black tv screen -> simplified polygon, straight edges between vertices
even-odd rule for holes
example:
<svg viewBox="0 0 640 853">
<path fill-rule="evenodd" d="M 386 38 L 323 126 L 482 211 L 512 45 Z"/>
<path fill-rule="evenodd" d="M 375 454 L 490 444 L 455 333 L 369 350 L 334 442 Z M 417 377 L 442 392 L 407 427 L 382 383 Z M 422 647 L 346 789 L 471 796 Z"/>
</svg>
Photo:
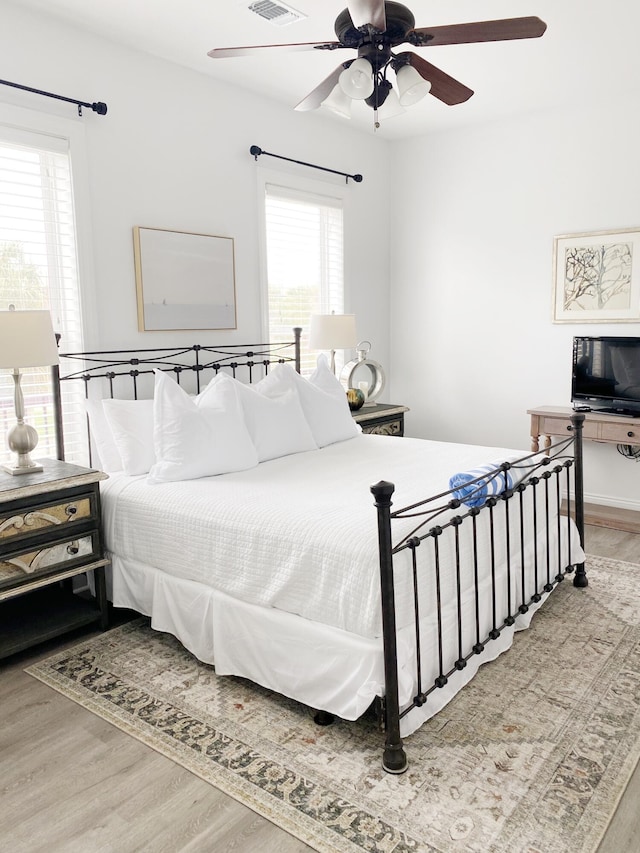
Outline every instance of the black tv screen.
<svg viewBox="0 0 640 853">
<path fill-rule="evenodd" d="M 620 414 L 640 415 L 640 337 L 611 336 L 607 337 L 583 337 L 573 337 L 572 403 L 576 406 L 588 407 L 594 410 L 610 412 Z"/>
</svg>

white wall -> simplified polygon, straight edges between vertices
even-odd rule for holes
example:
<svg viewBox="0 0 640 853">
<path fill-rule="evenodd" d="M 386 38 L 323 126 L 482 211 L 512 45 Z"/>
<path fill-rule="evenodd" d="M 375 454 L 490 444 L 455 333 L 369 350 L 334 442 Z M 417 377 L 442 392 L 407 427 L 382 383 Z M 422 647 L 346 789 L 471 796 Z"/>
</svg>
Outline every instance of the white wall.
<svg viewBox="0 0 640 853">
<path fill-rule="evenodd" d="M 640 334 L 640 324 L 553 324 L 551 320 L 553 235 L 639 226 L 640 167 L 637 152 L 640 147 L 640 122 L 634 101 L 622 97 L 590 108 L 575 107 L 398 143 L 392 148 L 392 209 L 403 214 L 391 218 L 392 276 L 391 282 L 392 398 L 412 406 L 406 420 L 408 435 L 524 449 L 529 449 L 529 407 L 570 404 L 571 341 L 574 334 Z M 585 489 L 590 500 L 640 510 L 640 465 L 620 457 L 614 446 L 585 444 Z"/>
<path fill-rule="evenodd" d="M 583 106 L 394 144 L 313 114 L 302 114 L 239 90 L 232 91 L 207 77 L 80 32 L 4 2 L 0 34 L 3 79 L 89 101 L 106 100 L 110 110 L 104 118 L 88 112 L 81 121 L 86 134 L 89 183 L 88 221 L 80 225 L 90 235 L 82 281 L 95 300 L 96 333 L 87 343 L 96 348 L 193 343 L 192 333 L 138 333 L 131 228 L 137 224 L 235 237 L 238 331 L 197 333 L 200 341 L 250 342 L 260 336 L 260 274 L 256 165 L 248 153 L 250 144 L 294 158 L 364 175 L 363 184 L 350 184 L 346 226 L 347 309 L 357 314 L 360 336 L 373 342 L 372 357 L 388 367 L 390 383 L 385 398 L 411 406 L 406 422 L 409 435 L 528 449 L 529 406 L 569 403 L 571 337 L 579 332 L 640 334 L 640 325 L 555 325 L 551 323 L 551 259 L 553 235 L 638 225 L 640 124 L 629 98 L 590 109 L 587 125 Z M 593 500 L 640 508 L 639 467 L 619 456 L 612 446 L 586 445 L 586 489 Z M 4 101 L 44 113 L 74 115 L 74 107 L 0 86 L 0 121 Z M 320 174 L 265 158 L 265 165 L 317 179 Z"/>
<path fill-rule="evenodd" d="M 0 30 L 2 79 L 89 102 L 106 101 L 109 113 L 102 118 L 88 110 L 82 119 L 86 137 L 89 183 L 90 245 L 86 248 L 83 285 L 95 303 L 96 328 L 88 348 L 109 348 L 219 342 L 253 343 L 261 337 L 258 192 L 256 170 L 262 166 L 344 188 L 345 179 L 264 157 L 256 164 L 248 151 L 252 144 L 277 154 L 364 176 L 362 184 L 349 181 L 345 214 L 346 246 L 345 269 L 347 310 L 357 314 L 359 336 L 375 341 L 375 350 L 381 362 L 389 359 L 388 289 L 389 265 L 387 240 L 376 238 L 374 252 L 368 234 L 386 234 L 389 196 L 387 142 L 352 131 L 347 124 L 324 120 L 312 113 L 301 114 L 241 90 L 231 90 L 208 77 L 106 41 L 5 3 Z M 138 333 L 132 234 L 134 224 L 234 237 L 238 327 L 235 332 Z M 7 103 L 43 113 L 76 117 L 76 107 L 0 86 L 0 122 Z"/>
</svg>

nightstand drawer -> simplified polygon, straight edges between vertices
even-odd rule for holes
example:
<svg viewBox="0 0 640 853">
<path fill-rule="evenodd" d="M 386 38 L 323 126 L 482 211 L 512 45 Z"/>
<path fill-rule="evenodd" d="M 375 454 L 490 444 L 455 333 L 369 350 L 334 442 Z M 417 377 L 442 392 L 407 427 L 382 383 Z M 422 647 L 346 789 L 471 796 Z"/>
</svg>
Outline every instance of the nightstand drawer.
<svg viewBox="0 0 640 853">
<path fill-rule="evenodd" d="M 45 503 L 40 504 L 9 513 L 5 511 L 0 512 L 0 543 L 7 545 L 20 537 L 31 536 L 39 532 L 48 534 L 51 528 L 69 524 L 75 521 L 97 518 L 97 511 L 94 493 L 84 494 L 68 500 Z"/>
<path fill-rule="evenodd" d="M 102 557 L 98 532 L 83 533 L 77 538 L 64 539 L 53 544 L 48 543 L 41 548 L 34 550 L 32 546 L 28 551 L 21 553 L 14 553 L 0 561 L 0 589 L 9 586 L 15 586 L 34 578 L 64 569 L 71 568 L 75 564 L 83 566 Z"/>
<path fill-rule="evenodd" d="M 360 426 L 363 433 L 387 436 L 404 436 L 404 418 L 405 412 L 409 411 L 408 407 L 399 405 L 382 403 L 369 406 L 364 406 L 360 409 L 352 411 L 352 417 Z"/>
<path fill-rule="evenodd" d="M 371 425 L 362 425 L 362 433 L 390 436 L 394 435 L 401 436 L 403 433 L 403 421 L 398 418 Z"/>
</svg>

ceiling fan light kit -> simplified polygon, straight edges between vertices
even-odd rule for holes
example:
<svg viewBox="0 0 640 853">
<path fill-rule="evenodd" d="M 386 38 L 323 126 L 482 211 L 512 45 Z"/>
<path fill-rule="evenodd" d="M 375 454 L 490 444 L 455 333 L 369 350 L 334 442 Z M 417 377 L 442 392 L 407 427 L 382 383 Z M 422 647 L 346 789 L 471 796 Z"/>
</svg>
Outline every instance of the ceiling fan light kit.
<svg viewBox="0 0 640 853">
<path fill-rule="evenodd" d="M 294 108 L 301 111 L 317 109 L 322 105 L 344 116 L 350 115 L 350 107 L 336 90 L 351 99 L 363 101 L 374 110 L 374 127 L 379 127 L 379 119 L 397 114 L 429 94 L 449 106 L 463 103 L 474 94 L 472 90 L 414 52 L 393 53 L 393 49 L 405 44 L 420 48 L 522 39 L 537 38 L 544 34 L 547 25 L 536 16 L 416 28 L 414 15 L 405 5 L 387 0 L 353 0 L 336 18 L 334 29 L 339 41 L 212 49 L 208 54 L 212 59 L 248 55 L 260 51 L 289 50 L 326 50 L 357 49 L 357 58 L 342 63 Z M 388 76 L 389 68 L 396 74 L 397 94 Z"/>
<path fill-rule="evenodd" d="M 374 87 L 373 69 L 370 63 L 364 58 L 358 58 L 347 68 L 342 71 L 339 78 L 339 84 L 344 93 L 349 97 L 355 100 L 365 100 L 373 93 Z"/>
<path fill-rule="evenodd" d="M 415 68 L 408 64 L 402 64 L 396 72 L 396 79 L 399 91 L 399 103 L 403 106 L 409 106 L 418 102 L 429 93 L 431 87 L 431 83 L 423 78 Z"/>
<path fill-rule="evenodd" d="M 379 107 L 377 113 L 380 120 L 385 120 L 407 112 L 401 103 L 398 95 L 392 87 L 388 93 L 383 103 Z"/>
<path fill-rule="evenodd" d="M 322 102 L 322 106 L 334 113 L 350 120 L 351 116 L 352 100 L 343 90 L 339 83 L 331 91 L 327 98 Z"/>
</svg>

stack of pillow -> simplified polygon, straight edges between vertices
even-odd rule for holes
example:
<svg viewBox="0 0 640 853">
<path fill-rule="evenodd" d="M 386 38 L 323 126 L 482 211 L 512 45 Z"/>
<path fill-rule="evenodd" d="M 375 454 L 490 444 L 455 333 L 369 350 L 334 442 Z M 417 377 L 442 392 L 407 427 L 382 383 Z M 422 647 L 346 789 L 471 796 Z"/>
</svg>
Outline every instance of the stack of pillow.
<svg viewBox="0 0 640 853">
<path fill-rule="evenodd" d="M 344 390 L 321 355 L 316 369 L 309 379 L 302 378 L 288 363 L 279 365 L 255 385 L 246 385 L 224 373 L 218 373 L 198 396 L 190 396 L 166 373 L 155 371 L 154 399 L 150 400 L 116 400 L 88 401 L 87 408 L 93 442 L 101 468 L 109 473 L 121 471 L 129 475 L 147 474 L 150 483 L 186 480 L 244 470 L 271 459 L 320 448 L 352 438 L 361 431 L 351 416 Z"/>
</svg>

